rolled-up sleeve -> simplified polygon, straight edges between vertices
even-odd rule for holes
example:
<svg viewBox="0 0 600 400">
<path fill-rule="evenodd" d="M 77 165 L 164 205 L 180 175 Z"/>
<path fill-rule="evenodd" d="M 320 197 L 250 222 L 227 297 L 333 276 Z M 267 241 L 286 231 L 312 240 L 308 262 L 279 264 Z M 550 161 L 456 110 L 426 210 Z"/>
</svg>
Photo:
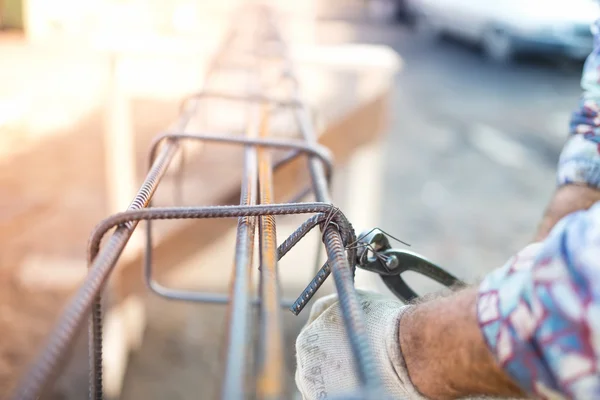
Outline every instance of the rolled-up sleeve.
<svg viewBox="0 0 600 400">
<path fill-rule="evenodd" d="M 558 223 L 544 242 L 531 244 L 508 261 L 506 265 L 488 275 L 479 287 L 478 308 L 478 318 L 481 330 L 489 348 L 501 366 L 523 389 L 542 398 L 600 399 L 600 203 L 596 203 L 591 209 L 570 214 Z"/>
<path fill-rule="evenodd" d="M 582 95 L 578 106 L 573 113 L 570 124 L 570 132 L 569 137 L 561 153 L 558 165 L 557 178 L 558 186 L 573 183 L 585 184 L 592 187 L 600 189 L 600 19 L 591 26 L 594 37 L 594 49 L 585 62 L 581 80 Z"/>
<path fill-rule="evenodd" d="M 489 348 L 505 371 L 528 392 L 544 399 L 600 399 L 600 201 L 587 210 L 570 214 L 561 220 L 543 242 L 531 244 L 509 260 L 504 266 L 486 276 L 479 288 L 478 305 L 478 318 L 481 330 Z M 579 105 L 572 116 L 569 136 L 560 155 L 557 172 L 557 186 L 576 183 L 600 189 L 600 20 L 591 27 L 594 34 L 594 50 L 586 60 L 581 81 L 583 92 Z"/>
</svg>

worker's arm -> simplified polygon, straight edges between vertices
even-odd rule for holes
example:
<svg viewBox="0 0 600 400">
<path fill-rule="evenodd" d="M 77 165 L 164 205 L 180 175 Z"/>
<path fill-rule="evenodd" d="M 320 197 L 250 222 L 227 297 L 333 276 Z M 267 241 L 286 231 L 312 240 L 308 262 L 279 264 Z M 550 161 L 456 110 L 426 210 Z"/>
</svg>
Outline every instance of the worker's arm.
<svg viewBox="0 0 600 400">
<path fill-rule="evenodd" d="M 581 80 L 582 94 L 579 105 L 572 115 L 570 126 L 570 134 L 561 154 L 559 162 L 557 178 L 558 188 L 546 210 L 536 236 L 536 241 L 544 238 L 552 228 L 561 218 L 570 213 L 582 209 L 588 209 L 591 205 L 600 200 L 600 191 L 594 190 L 600 186 L 600 164 L 597 160 L 600 149 L 600 20 L 592 26 L 594 37 L 594 50 L 588 57 L 585 64 Z"/>
<path fill-rule="evenodd" d="M 477 324 L 466 323 L 468 335 L 476 345 L 466 347 L 483 359 L 479 374 L 489 378 L 480 380 L 499 388 L 503 375 L 498 369 L 498 365 L 524 390 L 543 398 L 551 398 L 550 392 L 559 392 L 570 398 L 595 398 L 600 397 L 600 310 L 600 90 L 600 23 L 596 22 L 592 28 L 595 40 L 595 48 L 586 61 L 581 81 L 583 92 L 579 106 L 572 115 L 569 137 L 560 155 L 557 173 L 557 189 L 546 210 L 536 236 L 537 244 L 531 245 L 513 258 L 502 268 L 488 275 L 478 289 L 459 294 L 450 302 L 430 304 L 403 319 L 406 335 L 401 340 L 411 377 L 417 386 L 434 395 L 439 389 L 431 379 L 426 378 L 423 357 L 416 357 L 415 342 L 423 344 L 409 335 L 413 326 L 422 323 L 431 326 L 432 315 L 428 315 L 427 310 L 436 310 L 445 318 L 450 309 L 456 309 L 471 321 L 477 314 Z M 463 369 L 441 368 L 449 374 L 445 380 L 458 384 L 460 378 L 453 372 Z M 490 349 L 497 363 L 488 363 L 483 349 Z M 481 346 L 475 331 L 478 324 L 480 329 L 486 346 Z M 472 355 L 463 357 L 467 366 Z M 434 335 L 437 328 L 429 331 Z"/>
<path fill-rule="evenodd" d="M 416 307 L 402 318 L 399 331 L 400 344 L 411 379 L 421 393 L 432 399 L 449 399 L 474 394 L 505 395 L 518 394 L 517 387 L 540 398 L 550 399 L 559 398 L 587 399 L 600 398 L 600 373 L 597 368 L 600 357 L 600 202 L 589 210 L 573 213 L 561 220 L 542 243 L 532 244 L 514 257 L 503 267 L 488 275 L 477 290 L 468 289 L 449 298 L 430 302 Z M 507 383 L 508 376 L 514 384 Z"/>
<path fill-rule="evenodd" d="M 546 210 L 536 236 L 538 243 L 531 245 L 514 257 L 502 268 L 488 275 L 478 289 L 468 289 L 449 298 L 436 300 L 416 307 L 401 319 L 400 342 L 412 382 L 430 398 L 453 398 L 468 394 L 482 393 L 504 395 L 517 394 L 520 387 L 541 397 L 549 397 L 548 391 L 560 392 L 572 398 L 600 398 L 600 236 L 600 162 L 600 35 L 597 22 L 593 28 L 595 39 L 595 49 L 586 61 L 581 81 L 583 92 L 579 106 L 572 115 L 570 134 L 560 156 L 557 174 L 557 189 Z M 586 211 L 597 202 L 592 210 Z"/>
<path fill-rule="evenodd" d="M 375 364 L 384 387 L 396 398 L 456 399 L 480 395 L 519 397 L 530 395 L 545 399 L 600 399 L 600 208 L 600 202 L 588 209 L 569 214 L 558 223 L 543 242 L 531 244 L 512 258 L 501 268 L 489 274 L 478 287 L 470 288 L 419 304 L 407 306 L 379 295 L 361 292 L 358 296 L 366 318 L 365 324 L 368 341 L 374 354 Z M 334 297 L 317 303 L 312 311 L 310 320 L 299 336 L 296 345 L 298 365 L 296 380 L 305 399 L 327 398 L 331 394 L 358 387 L 359 381 L 339 304 Z"/>
<path fill-rule="evenodd" d="M 400 341 L 411 379 L 422 392 L 432 398 L 453 398 L 466 394 L 483 393 L 504 395 L 517 394 L 519 390 L 506 377 L 528 392 L 549 398 L 548 391 L 561 392 L 572 398 L 600 398 L 600 292 L 600 202 L 600 134 L 600 35 L 597 22 L 593 28 L 595 39 L 595 49 L 586 61 L 581 81 L 583 93 L 579 106 L 572 115 L 570 135 L 560 155 L 557 174 L 557 189 L 546 210 L 536 236 L 537 244 L 531 245 L 514 257 L 502 268 L 488 275 L 478 289 L 468 289 L 448 299 L 435 300 L 417 307 L 403 317 L 400 330 Z"/>
</svg>

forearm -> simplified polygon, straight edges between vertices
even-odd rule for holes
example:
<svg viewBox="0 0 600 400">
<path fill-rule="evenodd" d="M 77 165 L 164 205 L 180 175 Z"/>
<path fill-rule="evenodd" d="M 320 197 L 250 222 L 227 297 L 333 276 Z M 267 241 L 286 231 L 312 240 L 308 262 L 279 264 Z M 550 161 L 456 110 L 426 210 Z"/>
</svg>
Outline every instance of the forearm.
<svg viewBox="0 0 600 400">
<path fill-rule="evenodd" d="M 523 367 L 522 362 L 512 361 L 510 367 L 499 362 L 492 353 L 482 333 L 482 327 L 477 314 L 478 293 L 476 288 L 469 288 L 447 297 L 435 299 L 416 306 L 402 318 L 399 330 L 399 339 L 411 380 L 418 390 L 427 397 L 435 400 L 452 399 L 475 395 L 524 396 L 523 392 L 501 367 L 512 368 L 513 376 L 520 376 L 514 372 Z M 581 210 L 587 210 L 600 200 L 600 73 L 600 55 L 595 52 L 587 62 L 582 81 L 584 93 L 580 106 L 574 113 L 571 125 L 571 135 L 560 156 L 557 175 L 558 187 L 546 209 L 533 242 L 545 241 L 554 227 L 568 215 Z M 524 302 L 536 296 L 527 289 L 534 284 L 535 278 L 531 276 L 510 282 L 510 275 L 522 268 L 525 275 L 528 269 L 537 268 L 533 258 L 516 257 L 504 267 L 506 277 L 499 279 L 504 273 L 496 273 L 496 278 L 488 280 L 488 284 L 496 279 L 498 287 L 507 294 L 505 308 L 517 313 L 528 309 L 517 310 L 518 294 Z M 558 371 L 547 372 L 555 367 L 544 364 L 552 355 L 534 362 L 530 358 L 527 367 L 535 369 L 538 375 L 539 385 L 524 376 L 519 378 L 520 383 L 526 382 L 528 391 L 544 392 L 544 385 L 554 390 L 560 388 L 564 391 L 575 390 L 557 379 Z M 555 239 L 553 243 L 545 244 L 547 256 L 559 260 L 564 251 L 563 243 Z M 535 359 L 535 351 L 530 349 L 527 341 L 520 342 L 512 331 L 511 346 L 518 346 L 523 354 L 529 352 Z M 583 247 L 572 246 L 573 258 L 584 250 L 591 251 L 598 247 L 598 243 L 582 246 L 583 240 L 574 242 Z M 528 316 L 515 327 L 511 322 L 505 322 L 514 329 L 528 329 Z M 596 218 L 582 218 L 595 221 L 587 223 L 597 227 L 599 214 L 596 210 Z M 500 350 L 497 340 L 493 345 L 495 354 Z M 570 326 L 580 328 L 584 326 L 571 321 Z M 524 285 L 521 291 L 514 289 L 519 284 Z M 557 319 L 558 315 L 550 314 L 551 319 Z M 575 336 L 577 341 L 584 341 L 580 336 Z M 519 268 L 513 267 L 514 263 L 520 263 Z M 531 338 L 532 342 L 536 344 L 537 338 Z"/>
<path fill-rule="evenodd" d="M 399 330 L 401 349 L 405 358 L 411 381 L 424 396 L 433 400 L 452 399 L 477 395 L 515 396 L 523 395 L 522 391 L 500 368 L 488 348 L 479 328 L 477 318 L 477 289 L 468 287 L 447 297 L 439 298 L 417 305 L 401 319 Z"/>
<path fill-rule="evenodd" d="M 594 35 L 594 49 L 587 59 L 585 63 L 580 83 L 583 91 L 578 107 L 574 110 L 570 122 L 569 137 L 560 154 L 557 171 L 557 189 L 545 212 L 535 237 L 536 241 L 544 239 L 557 222 L 567 215 L 575 211 L 587 209 L 596 202 L 600 200 L 600 158 L 600 19 L 591 27 Z"/>
<path fill-rule="evenodd" d="M 544 213 L 543 217 L 534 238 L 535 242 L 545 239 L 557 222 L 570 213 L 580 210 L 587 210 L 595 203 L 600 201 L 600 190 L 591 187 L 586 185 L 578 184 L 568 184 L 558 188 L 554 194 Z"/>
<path fill-rule="evenodd" d="M 578 106 L 574 111 L 571 118 L 569 137 L 560 154 L 557 171 L 557 189 L 545 212 L 535 237 L 536 241 L 544 239 L 557 222 L 567 215 L 575 211 L 588 209 L 596 202 L 600 200 L 600 157 L 600 25 L 600 19 L 593 27 L 595 46 L 594 50 L 588 57 L 585 64 L 581 80 L 582 95 Z"/>
<path fill-rule="evenodd" d="M 557 189 L 546 209 L 533 242 L 548 242 L 543 245 L 544 256 L 536 261 L 537 252 L 541 248 L 530 247 L 509 261 L 505 267 L 489 275 L 480 290 L 484 299 L 483 303 L 476 288 L 469 288 L 447 297 L 437 299 L 418 305 L 402 318 L 399 327 L 400 343 L 412 382 L 427 397 L 433 399 L 452 399 L 476 395 L 517 396 L 524 394 L 504 370 L 509 371 L 528 392 L 540 394 L 548 389 L 565 393 L 584 393 L 583 399 L 591 392 L 577 386 L 577 379 L 567 377 L 570 371 L 560 369 L 562 355 L 548 344 L 553 342 L 542 334 L 568 325 L 575 333 L 569 332 L 570 343 L 587 344 L 589 338 L 577 331 L 587 332 L 587 321 L 562 321 L 562 314 L 549 309 L 546 319 L 535 320 L 535 325 L 531 325 L 541 304 L 553 304 L 555 299 L 544 291 L 553 285 L 561 291 L 560 282 L 566 281 L 578 290 L 572 295 L 569 311 L 574 308 L 572 302 L 588 290 L 577 286 L 583 280 L 570 276 L 582 273 L 579 265 L 576 273 L 570 270 L 572 260 L 581 260 L 582 253 L 597 251 L 599 241 L 583 244 L 588 237 L 580 236 L 582 231 L 598 238 L 600 206 L 596 207 L 594 218 L 584 214 L 567 216 L 581 210 L 587 210 L 600 200 L 600 22 L 594 26 L 595 49 L 586 62 L 581 81 L 583 93 L 579 106 L 573 114 L 570 126 L 570 135 L 560 155 L 557 173 Z M 591 263 L 588 271 L 597 271 L 597 252 L 585 261 Z M 547 260 L 553 260 L 552 273 L 562 277 L 556 283 L 548 278 L 551 270 Z M 552 231 L 562 219 L 564 225 L 551 235 Z M 488 308 L 488 313 L 477 315 L 482 306 Z M 560 308 L 564 299 L 553 307 Z M 569 235 L 566 227 L 571 219 Z M 565 243 L 569 240 L 574 240 L 569 247 Z"/>
</svg>

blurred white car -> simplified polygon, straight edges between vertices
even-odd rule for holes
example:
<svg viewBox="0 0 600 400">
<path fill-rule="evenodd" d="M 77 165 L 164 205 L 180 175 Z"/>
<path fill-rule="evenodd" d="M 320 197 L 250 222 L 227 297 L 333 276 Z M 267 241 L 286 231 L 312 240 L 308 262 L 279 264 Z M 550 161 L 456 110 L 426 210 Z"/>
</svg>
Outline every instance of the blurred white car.
<svg viewBox="0 0 600 400">
<path fill-rule="evenodd" d="M 600 17 L 600 7 L 597 0 L 406 0 L 410 12 L 414 15 L 417 30 L 422 33 L 435 36 L 442 33 L 472 41 L 481 45 L 486 55 L 493 60 L 504 62 L 508 61 L 517 53 L 543 53 L 560 54 L 574 59 L 583 60 L 593 48 L 593 36 L 591 30 L 593 22 Z"/>
</svg>

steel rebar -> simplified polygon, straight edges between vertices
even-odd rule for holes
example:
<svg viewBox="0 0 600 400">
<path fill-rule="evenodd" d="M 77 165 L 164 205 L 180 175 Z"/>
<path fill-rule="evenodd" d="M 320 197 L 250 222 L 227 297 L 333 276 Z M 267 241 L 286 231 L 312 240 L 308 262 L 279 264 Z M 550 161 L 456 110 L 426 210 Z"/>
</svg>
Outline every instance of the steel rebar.
<svg viewBox="0 0 600 400">
<path fill-rule="evenodd" d="M 333 169 L 333 157 L 328 148 L 317 143 L 310 145 L 298 140 L 290 139 L 264 138 L 250 138 L 239 135 L 220 135 L 208 133 L 165 133 L 156 138 L 151 146 L 150 157 L 151 163 L 158 146 L 164 141 L 170 139 L 178 139 L 195 140 L 220 143 L 224 144 L 247 145 L 254 145 L 258 147 L 269 147 L 284 150 L 293 150 L 299 153 L 289 154 L 283 162 L 274 163 L 274 167 L 278 168 L 290 161 L 300 154 L 305 153 L 310 157 L 314 157 L 325 169 L 326 186 L 330 179 Z"/>
<path fill-rule="evenodd" d="M 246 355 L 249 340 L 247 334 L 250 330 L 252 325 L 249 319 L 250 307 L 251 275 L 252 261 L 256 223 L 256 217 L 240 217 L 238 220 L 233 281 L 231 287 L 231 299 L 228 311 L 230 324 L 228 332 L 224 379 L 222 389 L 223 398 L 230 399 L 244 399 L 247 393 L 245 385 L 246 377 L 246 362 L 240 359 L 240 354 Z M 258 172 L 257 168 L 257 148 L 249 145 L 245 148 L 244 161 L 244 170 L 241 191 L 240 205 L 256 205 Z M 247 137 L 252 138 L 257 135 L 257 128 L 254 123 L 249 125 Z"/>
<path fill-rule="evenodd" d="M 280 301 L 280 292 L 277 265 L 277 253 L 275 217 L 271 215 L 259 216 L 260 262 L 260 297 L 258 358 L 257 395 L 259 399 L 280 399 L 284 389 L 283 336 L 283 329 L 279 305 Z M 259 148 L 258 153 L 259 181 L 259 202 L 263 205 L 271 204 L 273 200 L 273 173 L 270 149 Z M 268 136 L 268 122 L 267 112 L 262 108 L 260 136 L 264 137 Z"/>
<path fill-rule="evenodd" d="M 367 336 L 362 313 L 353 284 L 354 273 L 345 257 L 343 242 L 339 232 L 335 227 L 329 225 L 323 227 L 323 238 L 328 257 L 328 261 L 317 274 L 323 276 L 322 281 L 329 275 L 329 270 L 333 271 L 335 283 L 347 333 L 353 350 L 355 365 L 362 383 L 368 391 L 377 391 L 381 385 L 377 369 L 372 358 L 372 351 L 367 340 Z M 329 202 L 325 175 L 322 164 L 313 157 L 309 157 L 309 167 L 317 201 Z M 307 143 L 312 144 L 317 143 L 315 130 L 306 108 L 301 105 L 293 110 L 302 133 Z M 294 68 L 287 53 L 287 49 L 278 29 L 274 26 L 273 32 L 276 38 L 280 42 L 286 63 L 286 74 L 294 79 L 296 83 Z M 293 84 L 293 98 L 302 104 L 299 84 Z M 271 14 L 266 16 L 272 25 L 276 25 Z"/>
</svg>

